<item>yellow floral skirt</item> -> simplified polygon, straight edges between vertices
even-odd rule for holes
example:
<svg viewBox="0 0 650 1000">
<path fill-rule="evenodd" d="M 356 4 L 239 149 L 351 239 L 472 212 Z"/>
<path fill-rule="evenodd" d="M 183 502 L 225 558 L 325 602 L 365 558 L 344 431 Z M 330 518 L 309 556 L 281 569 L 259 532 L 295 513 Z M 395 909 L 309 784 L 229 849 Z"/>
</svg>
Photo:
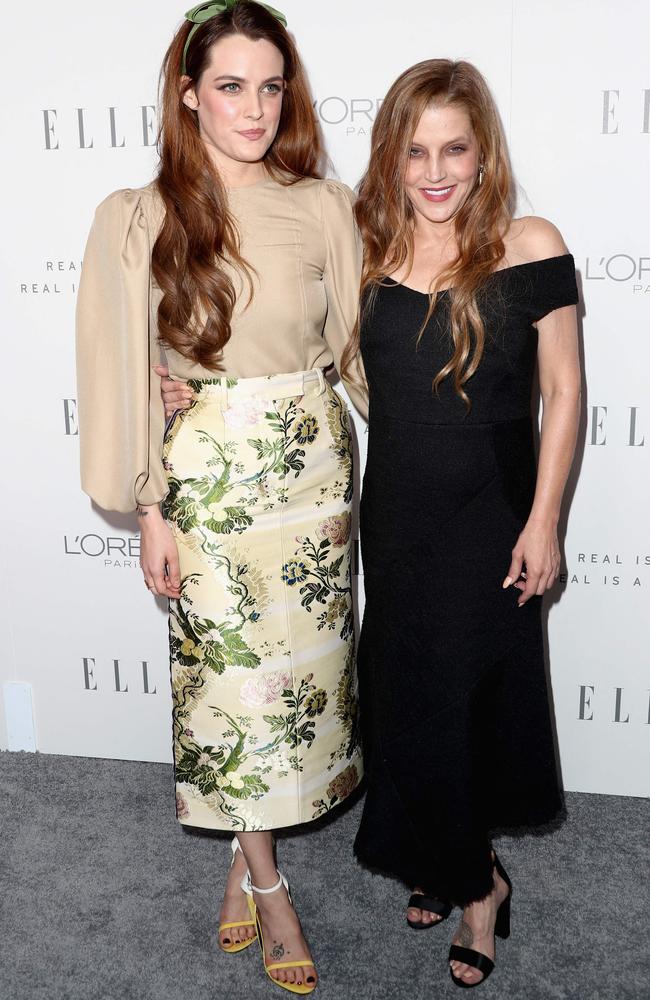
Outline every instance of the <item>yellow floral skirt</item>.
<svg viewBox="0 0 650 1000">
<path fill-rule="evenodd" d="M 170 604 L 169 627 L 177 817 L 184 824 L 205 828 L 242 831 L 275 829 L 309 821 L 330 810 L 357 786 L 362 773 L 354 664 L 354 627 L 351 584 L 352 441 L 347 407 L 318 371 L 251 379 L 190 380 L 195 397 L 189 409 L 176 413 L 165 434 L 164 459 L 170 489 L 163 508 L 179 549 L 183 596 Z"/>
</svg>

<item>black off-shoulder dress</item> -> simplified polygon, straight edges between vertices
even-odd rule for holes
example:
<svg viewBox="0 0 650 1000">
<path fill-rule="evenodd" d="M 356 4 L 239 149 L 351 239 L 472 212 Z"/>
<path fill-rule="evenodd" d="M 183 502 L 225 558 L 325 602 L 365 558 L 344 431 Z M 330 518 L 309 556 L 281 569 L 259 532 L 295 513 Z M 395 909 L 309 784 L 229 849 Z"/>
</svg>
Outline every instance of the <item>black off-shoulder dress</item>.
<svg viewBox="0 0 650 1000">
<path fill-rule="evenodd" d="M 472 403 L 469 413 L 447 378 L 435 396 L 431 379 L 451 357 L 450 294 L 443 291 L 419 345 L 416 340 L 428 306 L 428 296 L 386 279 L 362 324 L 361 349 L 370 391 L 368 455 L 361 502 L 361 540 L 366 600 L 359 654 L 359 670 L 368 788 L 354 853 L 360 860 L 461 906 L 484 897 L 491 889 L 490 831 L 499 828 L 534 826 L 553 820 L 561 807 L 544 658 L 540 597 L 518 608 L 519 590 L 502 588 L 515 543 L 531 509 L 536 479 L 531 393 L 536 363 L 537 332 L 533 324 L 553 309 L 578 302 L 573 258 L 569 254 L 495 271 L 481 291 L 479 304 L 486 327 L 485 352 L 478 370 L 465 387 Z"/>
</svg>

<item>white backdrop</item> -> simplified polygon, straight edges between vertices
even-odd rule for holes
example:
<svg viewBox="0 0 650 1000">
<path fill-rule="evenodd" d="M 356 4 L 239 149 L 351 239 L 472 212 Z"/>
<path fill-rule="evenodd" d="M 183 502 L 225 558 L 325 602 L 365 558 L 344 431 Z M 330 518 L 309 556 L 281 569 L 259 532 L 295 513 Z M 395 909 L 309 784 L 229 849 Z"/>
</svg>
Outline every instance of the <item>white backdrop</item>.
<svg viewBox="0 0 650 1000">
<path fill-rule="evenodd" d="M 650 283 L 650 213 L 647 196 L 650 141 L 650 76 L 647 58 L 650 12 L 634 1 L 470 0 L 434 12 L 426 0 L 400 6 L 389 0 L 331 0 L 325 5 L 285 0 L 280 4 L 301 47 L 336 175 L 354 187 L 365 165 L 373 115 L 390 82 L 409 64 L 436 56 L 470 59 L 485 73 L 501 109 L 520 186 L 520 210 L 549 217 L 560 227 L 577 260 L 581 286 L 586 389 L 584 421 L 566 531 L 564 584 L 549 602 L 549 643 L 564 784 L 570 790 L 647 795 L 647 741 L 650 724 L 647 629 L 650 541 L 647 525 L 650 437 L 648 310 Z M 3 470 L 0 543 L 3 710 L 0 714 L 0 747 L 34 747 L 43 752 L 171 761 L 165 610 L 153 604 L 141 582 L 135 520 L 94 510 L 78 487 L 73 316 L 82 253 L 94 207 L 111 189 L 147 183 L 154 169 L 155 102 L 159 62 L 183 11 L 177 2 L 140 3 L 115 0 L 106 8 L 33 0 L 27 25 L 20 7 L 5 14 L 3 116 L 5 191 L 2 282 L 4 307 Z"/>
</svg>

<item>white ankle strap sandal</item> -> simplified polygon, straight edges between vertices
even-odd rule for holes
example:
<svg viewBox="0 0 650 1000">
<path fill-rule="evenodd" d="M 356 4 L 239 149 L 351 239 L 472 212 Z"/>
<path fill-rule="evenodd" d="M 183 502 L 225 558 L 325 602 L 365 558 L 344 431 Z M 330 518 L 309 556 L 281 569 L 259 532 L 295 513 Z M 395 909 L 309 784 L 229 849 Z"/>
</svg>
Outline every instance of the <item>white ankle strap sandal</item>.
<svg viewBox="0 0 650 1000">
<path fill-rule="evenodd" d="M 242 890 L 249 896 L 252 896 L 253 892 L 265 895 L 271 894 L 279 890 L 283 885 L 286 890 L 291 903 L 291 895 L 288 883 L 286 877 L 277 869 L 278 881 L 274 885 L 269 888 L 261 888 L 253 885 L 248 871 L 242 880 L 241 885 Z"/>
<path fill-rule="evenodd" d="M 223 942 L 221 937 L 222 932 L 238 928 L 256 926 L 255 919 L 253 918 L 243 921 L 231 921 L 220 924 L 218 929 L 219 939 L 219 946 L 225 952 L 230 954 L 237 953 L 250 946 L 256 939 L 256 935 L 239 942 L 233 942 L 229 937 Z M 231 867 L 234 865 L 237 851 L 242 851 L 237 837 L 235 836 L 230 844 L 232 854 Z"/>
<path fill-rule="evenodd" d="M 311 994 L 316 986 L 316 977 L 312 974 L 308 975 L 307 982 L 294 983 L 278 981 L 270 974 L 274 971 L 281 969 L 304 968 L 311 969 L 315 968 L 313 960 L 307 958 L 298 961 L 272 962 L 267 964 L 265 956 L 263 935 L 260 917 L 253 897 L 253 893 L 265 895 L 272 894 L 284 886 L 287 892 L 290 903 L 292 903 L 291 896 L 287 880 L 278 869 L 278 882 L 269 888 L 260 888 L 253 885 L 249 873 L 242 879 L 241 887 L 248 897 L 248 903 L 251 916 L 256 921 L 257 935 L 260 945 L 265 971 L 275 985 L 291 993 L 303 995 Z"/>
</svg>

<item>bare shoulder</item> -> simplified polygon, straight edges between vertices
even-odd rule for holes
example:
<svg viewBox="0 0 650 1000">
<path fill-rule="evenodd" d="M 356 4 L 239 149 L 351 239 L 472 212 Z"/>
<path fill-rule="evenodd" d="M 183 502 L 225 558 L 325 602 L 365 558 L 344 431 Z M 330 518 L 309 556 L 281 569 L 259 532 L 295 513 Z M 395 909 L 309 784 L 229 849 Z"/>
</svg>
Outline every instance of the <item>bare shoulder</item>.
<svg viewBox="0 0 650 1000">
<path fill-rule="evenodd" d="M 504 239 L 507 260 L 510 265 L 515 265 L 560 256 L 569 252 L 567 248 L 562 235 L 555 225 L 548 220 L 537 216 L 527 216 L 513 220 Z"/>
</svg>

